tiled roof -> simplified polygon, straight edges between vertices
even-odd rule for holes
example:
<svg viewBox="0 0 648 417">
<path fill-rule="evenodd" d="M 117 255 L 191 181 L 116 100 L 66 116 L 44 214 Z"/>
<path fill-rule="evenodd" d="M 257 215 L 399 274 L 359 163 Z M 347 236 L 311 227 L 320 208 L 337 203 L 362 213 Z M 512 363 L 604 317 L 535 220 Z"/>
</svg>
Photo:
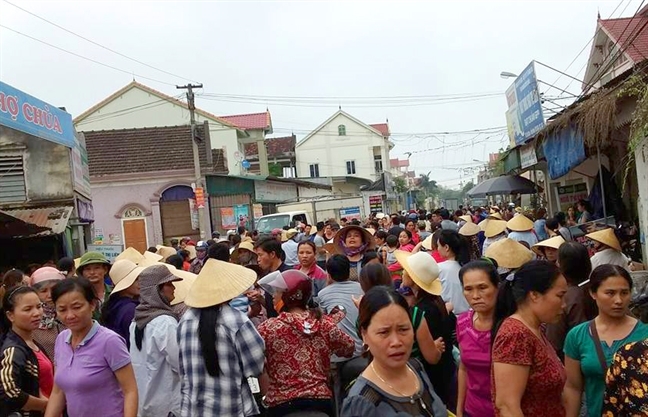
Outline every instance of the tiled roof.
<svg viewBox="0 0 648 417">
<path fill-rule="evenodd" d="M 184 108 L 187 108 L 187 103 L 170 96 L 136 81 L 133 81 L 127 85 L 93 106 L 72 120 L 76 125 L 88 116 L 106 105 L 133 88 L 137 88 L 166 101 Z M 237 127 L 229 122 L 209 112 L 196 108 L 195 113 L 229 127 Z"/>
<path fill-rule="evenodd" d="M 276 138 L 267 138 L 265 142 L 268 158 L 278 158 L 294 156 L 296 140 L 296 136 L 292 134 L 292 136 Z M 257 143 L 247 143 L 245 146 L 245 157 L 248 159 L 258 159 L 258 148 Z"/>
<path fill-rule="evenodd" d="M 193 155 L 190 126 L 161 127 L 96 131 L 84 132 L 88 157 L 88 164 L 91 177 L 118 174 L 132 174 L 181 169 L 188 169 L 193 167 Z M 213 167 L 207 167 L 204 141 L 199 147 L 201 168 L 204 172 L 227 173 L 222 149 L 212 149 Z M 197 136 L 202 136 L 203 128 L 201 124 L 197 128 Z"/>
<path fill-rule="evenodd" d="M 409 167 L 409 159 L 407 159 L 401 160 L 397 158 L 392 158 L 394 159 L 390 159 L 390 166 L 395 168 L 408 167 Z"/>
<path fill-rule="evenodd" d="M 221 116 L 221 118 L 238 127 L 245 130 L 271 130 L 272 126 L 270 112 L 268 111 L 262 113 L 244 114 L 239 115 Z"/>
<path fill-rule="evenodd" d="M 625 51 L 635 64 L 648 58 L 648 28 L 642 28 L 648 19 L 648 17 L 638 15 L 633 17 L 613 19 L 600 20 L 602 27 L 617 44 L 622 49 L 628 48 Z"/>
<path fill-rule="evenodd" d="M 381 123 L 379 124 L 370 124 L 371 127 L 379 131 L 382 135 L 386 137 L 390 136 L 389 124 L 385 123 Z"/>
</svg>

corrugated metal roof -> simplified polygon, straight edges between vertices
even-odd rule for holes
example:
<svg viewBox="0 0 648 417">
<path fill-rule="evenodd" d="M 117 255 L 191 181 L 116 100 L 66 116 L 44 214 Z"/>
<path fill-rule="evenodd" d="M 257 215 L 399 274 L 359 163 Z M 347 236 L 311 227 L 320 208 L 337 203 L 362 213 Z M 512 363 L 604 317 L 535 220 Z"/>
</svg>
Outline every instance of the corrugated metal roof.
<svg viewBox="0 0 648 417">
<path fill-rule="evenodd" d="M 1 211 L 8 215 L 28 223 L 38 226 L 50 229 L 51 231 L 42 232 L 40 235 L 53 234 L 59 234 L 65 231 L 70 217 L 74 207 L 68 206 L 61 206 L 59 207 L 51 207 L 24 209 L 6 210 Z"/>
</svg>

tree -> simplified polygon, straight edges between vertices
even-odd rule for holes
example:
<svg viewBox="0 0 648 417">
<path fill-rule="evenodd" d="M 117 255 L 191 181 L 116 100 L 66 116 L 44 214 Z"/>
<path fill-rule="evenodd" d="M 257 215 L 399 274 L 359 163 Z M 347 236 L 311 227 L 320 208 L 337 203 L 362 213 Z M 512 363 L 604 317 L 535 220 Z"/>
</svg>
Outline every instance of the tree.
<svg viewBox="0 0 648 417">
<path fill-rule="evenodd" d="M 408 190 L 407 184 L 404 178 L 400 177 L 396 177 L 393 179 L 394 183 L 393 189 L 397 194 L 401 194 L 407 192 Z"/>
<path fill-rule="evenodd" d="M 429 172 L 426 174 L 420 174 L 420 187 L 424 192 L 427 197 L 433 197 L 439 194 L 439 187 L 435 180 L 430 180 L 429 176 Z"/>
</svg>

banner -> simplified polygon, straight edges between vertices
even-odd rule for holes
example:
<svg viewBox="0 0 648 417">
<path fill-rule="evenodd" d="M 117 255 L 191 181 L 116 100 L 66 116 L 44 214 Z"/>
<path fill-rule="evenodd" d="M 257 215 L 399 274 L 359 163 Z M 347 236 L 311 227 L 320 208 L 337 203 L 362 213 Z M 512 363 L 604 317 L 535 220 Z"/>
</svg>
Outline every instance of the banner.
<svg viewBox="0 0 648 417">
<path fill-rule="evenodd" d="M 566 213 L 569 207 L 574 207 L 579 200 L 588 198 L 587 185 L 586 183 L 581 183 L 577 184 L 558 187 L 557 190 L 560 208 L 564 212 Z"/>
<path fill-rule="evenodd" d="M 535 149 L 535 143 L 531 143 L 520 147 L 519 151 L 520 157 L 521 168 L 526 168 L 537 164 L 538 161 Z"/>
<path fill-rule="evenodd" d="M 71 115 L 67 112 L 23 92 L 0 81 L 0 124 L 36 137 L 44 139 L 71 148 L 75 148 L 75 142 L 74 129 Z"/>
<path fill-rule="evenodd" d="M 114 263 L 115 259 L 123 250 L 123 245 L 87 245 L 87 250 L 102 253 L 106 257 L 109 262 Z"/>
<path fill-rule="evenodd" d="M 195 199 L 188 199 L 190 207 L 191 223 L 192 229 L 194 230 L 198 230 L 200 229 L 199 222 L 199 214 L 198 209 L 196 205 Z"/>
<path fill-rule="evenodd" d="M 369 196 L 369 201 L 370 211 L 373 213 L 378 213 L 383 211 L 383 199 L 382 195 L 372 195 L 374 196 Z"/>
<path fill-rule="evenodd" d="M 345 218 L 349 221 L 353 219 L 356 219 L 361 220 L 361 214 L 360 207 L 351 207 L 347 208 L 343 208 L 339 210 L 340 214 L 340 218 Z"/>
<path fill-rule="evenodd" d="M 230 207 L 226 207 L 224 208 L 220 208 L 221 220 L 221 224 L 224 230 L 229 230 L 234 229 L 238 226 L 235 219 L 234 208 Z"/>
<path fill-rule="evenodd" d="M 247 229 L 248 227 L 249 214 L 248 205 L 234 205 L 234 216 L 236 220 L 236 226 L 240 227 L 241 226 Z"/>
<path fill-rule="evenodd" d="M 262 217 L 263 215 L 263 208 L 262 204 L 253 204 L 253 216 L 255 221 Z"/>
</svg>

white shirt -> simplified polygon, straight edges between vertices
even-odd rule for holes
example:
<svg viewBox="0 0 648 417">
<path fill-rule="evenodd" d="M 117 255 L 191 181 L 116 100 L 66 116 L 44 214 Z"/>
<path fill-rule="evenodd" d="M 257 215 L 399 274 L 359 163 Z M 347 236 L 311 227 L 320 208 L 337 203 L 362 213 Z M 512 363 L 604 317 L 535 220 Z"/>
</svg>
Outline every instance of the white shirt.
<svg viewBox="0 0 648 417">
<path fill-rule="evenodd" d="M 534 245 L 538 243 L 538 238 L 533 231 L 512 231 L 508 234 L 508 238 L 517 241 L 522 241 L 527 242 L 530 248 L 534 246 Z"/>
<path fill-rule="evenodd" d="M 138 390 L 138 417 L 150 417 L 167 416 L 170 411 L 177 416 L 181 416 L 181 386 L 179 372 L 179 351 L 177 339 L 177 331 L 178 323 L 175 318 L 168 315 L 163 315 L 155 318 L 145 326 L 141 352 L 137 347 L 135 340 L 135 321 L 130 326 L 130 353 Z"/>
<path fill-rule="evenodd" d="M 451 302 L 453 306 L 453 311 L 455 315 L 458 315 L 469 310 L 470 307 L 463 293 L 463 288 L 459 279 L 459 271 L 461 268 L 460 264 L 454 260 L 447 260 L 439 264 L 439 279 L 442 285 L 442 290 L 441 297 L 446 302 Z"/>
<path fill-rule="evenodd" d="M 298 243 L 294 239 L 290 239 L 282 244 L 282 248 L 285 254 L 285 259 L 284 263 L 289 266 L 293 267 L 299 265 L 298 252 Z"/>
<path fill-rule="evenodd" d="M 629 259 L 622 253 L 611 248 L 607 248 L 594 254 L 590 259 L 593 271 L 597 266 L 608 264 L 617 265 L 624 268 L 628 271 L 629 265 Z"/>
</svg>

